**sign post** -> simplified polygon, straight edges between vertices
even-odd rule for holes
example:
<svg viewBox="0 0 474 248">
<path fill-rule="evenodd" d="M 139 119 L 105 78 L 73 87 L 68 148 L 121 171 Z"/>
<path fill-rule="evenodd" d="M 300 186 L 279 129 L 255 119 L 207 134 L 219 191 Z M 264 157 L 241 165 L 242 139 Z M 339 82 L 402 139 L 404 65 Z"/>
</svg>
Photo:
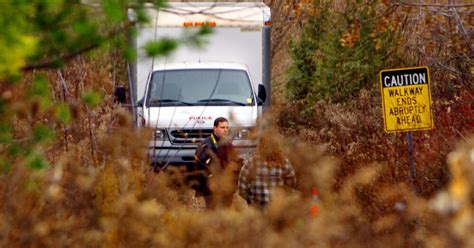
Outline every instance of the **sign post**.
<svg viewBox="0 0 474 248">
<path fill-rule="evenodd" d="M 416 175 L 416 171 L 414 157 L 413 153 L 414 151 L 413 140 L 413 136 L 411 131 L 410 131 L 408 132 L 407 133 L 407 140 L 408 152 L 409 168 L 410 182 L 411 186 L 415 193 L 417 192 L 417 188 L 415 182 Z"/>
<path fill-rule="evenodd" d="M 433 128 L 433 118 L 431 108 L 430 75 L 428 67 L 424 66 L 420 67 L 393 69 L 389 69 L 380 71 L 380 77 L 384 122 L 384 130 L 389 133 L 398 132 L 407 132 L 407 140 L 408 148 L 410 181 L 415 192 L 417 191 L 415 185 L 416 172 L 413 153 L 414 148 L 413 145 L 412 131 L 429 130 Z"/>
</svg>

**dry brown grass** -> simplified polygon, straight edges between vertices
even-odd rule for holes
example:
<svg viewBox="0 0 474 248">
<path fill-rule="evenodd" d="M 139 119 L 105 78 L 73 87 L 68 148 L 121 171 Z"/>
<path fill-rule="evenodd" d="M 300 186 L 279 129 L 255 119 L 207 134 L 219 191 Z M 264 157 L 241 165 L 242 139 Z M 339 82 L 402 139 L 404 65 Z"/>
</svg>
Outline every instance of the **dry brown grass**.
<svg viewBox="0 0 474 248">
<path fill-rule="evenodd" d="M 142 247 L 156 246 L 161 247 L 195 247 L 210 246 L 251 247 L 255 246 L 304 247 L 312 246 L 331 247 L 412 247 L 417 246 L 440 247 L 468 247 L 473 241 L 471 234 L 472 227 L 473 167 L 474 138 L 460 145 L 449 157 L 448 163 L 453 175 L 448 187 L 434 197 L 426 199 L 415 197 L 408 186 L 402 182 L 395 187 L 382 178 L 386 164 L 373 163 L 342 181 L 338 192 L 332 188 L 342 163 L 323 155 L 322 149 L 300 141 L 281 139 L 284 152 L 291 160 L 298 174 L 300 192 L 291 196 L 279 191 L 265 214 L 237 202 L 232 207 L 209 211 L 190 206 L 195 200 L 189 190 L 175 188 L 176 179 L 165 173 L 147 173 L 148 167 L 143 156 L 144 146 L 130 140 L 139 141 L 148 138 L 131 129 L 129 121 L 124 124 L 112 126 L 114 135 L 101 135 L 107 131 L 94 129 L 98 145 L 96 149 L 97 160 L 84 158 L 91 156 L 88 147 L 79 142 L 69 145 L 69 151 L 58 152 L 50 168 L 40 171 L 31 171 L 20 165 L 16 166 L 7 174 L 2 176 L 0 186 L 2 235 L 0 240 L 2 247 L 70 246 Z M 311 203 L 306 190 L 312 185 L 318 185 L 322 198 L 320 214 L 315 218 L 310 218 L 309 209 Z M 115 118 L 128 118 L 120 109 L 109 111 Z M 107 122 L 108 118 L 94 122 L 100 127 Z M 81 139 L 85 143 L 90 138 L 86 136 Z M 359 199 L 371 199 L 370 204 Z"/>
</svg>

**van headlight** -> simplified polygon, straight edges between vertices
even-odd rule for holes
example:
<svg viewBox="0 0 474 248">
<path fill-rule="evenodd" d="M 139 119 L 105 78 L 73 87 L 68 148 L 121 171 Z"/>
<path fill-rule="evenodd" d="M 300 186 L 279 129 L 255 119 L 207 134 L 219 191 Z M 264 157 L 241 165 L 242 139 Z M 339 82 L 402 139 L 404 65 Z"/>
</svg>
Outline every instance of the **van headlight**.
<svg viewBox="0 0 474 248">
<path fill-rule="evenodd" d="M 157 140 L 164 140 L 166 136 L 166 131 L 163 129 L 156 129 L 154 135 L 154 139 Z"/>
</svg>

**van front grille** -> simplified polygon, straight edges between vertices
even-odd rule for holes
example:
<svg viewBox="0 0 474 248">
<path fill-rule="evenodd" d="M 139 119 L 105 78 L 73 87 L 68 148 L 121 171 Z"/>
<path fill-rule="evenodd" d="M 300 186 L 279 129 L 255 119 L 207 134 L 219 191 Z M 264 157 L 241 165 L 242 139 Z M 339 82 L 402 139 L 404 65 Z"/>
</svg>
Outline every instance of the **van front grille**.
<svg viewBox="0 0 474 248">
<path fill-rule="evenodd" d="M 170 140 L 172 143 L 187 144 L 195 144 L 199 143 L 204 139 L 212 134 L 213 130 L 211 129 L 176 129 L 170 131 Z"/>
</svg>

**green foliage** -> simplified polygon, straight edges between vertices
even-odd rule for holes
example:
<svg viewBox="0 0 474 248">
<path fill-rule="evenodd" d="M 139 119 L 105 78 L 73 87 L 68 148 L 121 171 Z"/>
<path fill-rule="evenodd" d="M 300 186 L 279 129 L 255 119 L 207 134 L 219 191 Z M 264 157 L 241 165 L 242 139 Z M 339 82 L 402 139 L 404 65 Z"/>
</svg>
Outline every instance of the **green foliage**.
<svg viewBox="0 0 474 248">
<path fill-rule="evenodd" d="M 29 90 L 29 96 L 34 100 L 38 100 L 40 104 L 41 107 L 45 108 L 51 106 L 52 103 L 51 98 L 51 94 L 49 86 L 49 83 L 44 76 L 37 76 L 33 81 L 31 86 Z"/>
<path fill-rule="evenodd" d="M 26 57 L 33 53 L 36 45 L 36 39 L 28 35 L 24 35 L 14 32 L 6 37 L 1 36 L 5 36 L 5 32 L 0 32 L 0 54 L 2 54 L 0 57 L 0 79 L 5 79 L 14 76 L 14 77 L 19 75 L 19 70 L 25 65 L 26 61 Z"/>
<path fill-rule="evenodd" d="M 39 186 L 37 181 L 33 178 L 28 178 L 28 179 L 25 184 L 25 186 L 26 190 L 30 192 L 34 192 L 38 190 Z"/>
<path fill-rule="evenodd" d="M 34 143 L 38 143 L 47 142 L 53 140 L 55 136 L 54 132 L 49 128 L 46 126 L 42 124 L 39 124 L 35 126 L 33 132 L 33 141 Z"/>
<path fill-rule="evenodd" d="M 41 155 L 44 145 L 57 144 L 57 137 L 63 137 L 67 144 L 69 134 L 65 131 L 64 135 L 55 135 L 55 128 L 73 123 L 81 116 L 83 106 L 76 105 L 76 101 L 79 96 L 87 107 L 94 108 L 103 103 L 104 96 L 93 90 L 99 89 L 90 83 L 102 80 L 102 75 L 84 80 L 86 91 L 80 94 L 82 87 L 66 87 L 61 93 L 53 92 L 57 88 L 49 80 L 56 75 L 56 70 L 80 55 L 93 51 L 112 51 L 114 60 L 123 52 L 125 59 L 134 60 L 136 56 L 135 48 L 127 44 L 127 36 L 133 37 L 136 33 L 135 27 L 146 24 L 153 19 L 148 16 L 148 8 L 160 8 L 166 6 L 166 0 L 152 0 L 153 6 L 147 1 L 101 0 L 99 8 L 96 4 L 88 4 L 97 1 L 61 0 L 48 0 L 14 1 L 8 0 L 1 3 L 0 14 L 0 86 L 0 153 L 2 165 L 7 164 L 16 165 L 20 161 L 26 161 L 27 167 L 39 169 L 46 167 L 46 158 Z M 210 33 L 210 29 L 205 27 L 180 40 L 164 39 L 146 45 L 145 49 L 150 56 L 164 56 L 170 54 L 179 44 L 196 44 L 201 42 L 200 37 Z M 129 20 L 128 12 L 131 8 L 136 14 L 135 20 Z M 114 66 L 122 67 L 126 62 L 120 59 Z M 66 76 L 73 78 L 78 69 L 73 72 Z M 74 88 L 75 93 L 70 94 L 68 88 Z M 56 102 L 59 96 L 66 102 Z M 99 91 L 110 90 L 105 87 Z M 97 55 L 102 57 L 104 52 Z M 81 72 L 87 77 L 88 73 Z"/>
<path fill-rule="evenodd" d="M 286 85 L 288 96 L 294 100 L 303 99 L 307 98 L 310 93 L 310 87 L 313 82 L 313 75 L 316 69 L 315 52 L 318 48 L 317 44 L 323 31 L 324 24 L 328 22 L 329 8 L 325 5 L 323 11 L 311 18 L 302 33 L 299 41 L 290 41 L 290 48 L 292 60 L 292 64 L 289 70 L 289 79 Z"/>
<path fill-rule="evenodd" d="M 0 174 L 5 174 L 9 172 L 11 168 L 10 163 L 9 165 L 8 161 L 1 157 L 0 158 Z"/>
<path fill-rule="evenodd" d="M 70 59 L 79 54 L 101 46 L 107 41 L 124 34 L 136 24 L 148 23 L 150 19 L 145 10 L 150 5 L 145 6 L 145 1 L 132 2 L 120 0 L 100 0 L 101 7 L 99 8 L 95 5 L 85 4 L 81 1 L 47 0 L 35 0 L 33 1 L 8 1 L 2 4 L 0 11 L 0 26 L 3 30 L 0 34 L 0 80 L 11 80 L 12 76 L 19 77 L 21 70 L 31 70 L 37 68 L 55 68 L 63 66 L 65 61 Z M 132 21 L 128 20 L 128 12 L 130 8 L 136 10 L 136 19 Z M 153 1 L 155 9 L 165 6 L 165 0 Z M 165 43 L 165 48 L 171 43 Z"/>
<path fill-rule="evenodd" d="M 155 1 L 150 1 L 158 8 L 166 7 L 167 5 L 167 1 L 165 0 L 153 0 Z"/>
<path fill-rule="evenodd" d="M 5 123 L 0 123 L 0 144 L 7 144 L 11 142 L 12 140 L 11 127 L 9 124 Z"/>
<path fill-rule="evenodd" d="M 148 23 L 151 19 L 147 13 L 146 8 L 159 8 L 166 6 L 166 1 L 162 0 L 152 1 L 155 7 L 151 7 L 146 1 L 100 0 L 100 9 L 95 5 L 82 3 L 82 1 L 46 0 L 35 0 L 33 1 L 8 1 L 2 4 L 0 11 L 0 26 L 3 30 L 0 34 L 0 80 L 11 80 L 13 76 L 17 78 L 22 70 L 32 70 L 38 68 L 57 68 L 63 66 L 65 61 L 69 60 L 77 55 L 99 47 L 118 36 L 122 36 L 133 29 L 134 25 L 140 25 Z M 167 39 L 149 44 L 145 49 L 153 56 L 167 55 L 181 42 L 185 43 L 189 40 L 177 41 Z M 198 36 L 204 36 L 210 33 L 210 27 L 203 27 L 188 39 L 198 41 Z M 128 20 L 128 9 L 133 9 L 136 14 L 135 20 Z M 130 53 L 126 58 L 133 58 Z"/>
<path fill-rule="evenodd" d="M 177 46 L 177 44 L 178 44 L 176 40 L 167 38 L 163 38 L 163 39 L 146 44 L 144 48 L 147 55 L 151 57 L 158 56 L 166 56 L 170 54 Z"/>
<path fill-rule="evenodd" d="M 134 48 L 128 47 L 127 46 L 124 50 L 124 57 L 129 61 L 131 61 L 136 60 L 137 56 L 137 54 Z"/>
<path fill-rule="evenodd" d="M 27 152 L 25 150 L 22 146 L 12 143 L 14 144 L 10 144 L 8 151 L 8 154 L 11 156 L 18 156 L 23 154 Z"/>
<path fill-rule="evenodd" d="M 35 78 L 31 86 L 30 91 L 30 96 L 36 96 L 42 98 L 49 98 L 50 96 L 49 82 L 47 81 L 45 77 L 41 76 L 39 76 Z"/>
<path fill-rule="evenodd" d="M 48 163 L 45 159 L 44 156 L 36 152 L 31 152 L 33 153 L 30 153 L 27 159 L 27 166 L 32 169 L 36 170 L 40 170 L 45 168 L 48 167 Z"/>
<path fill-rule="evenodd" d="M 194 32 L 190 32 L 186 34 L 185 39 L 185 44 L 199 48 L 200 48 L 206 44 L 206 36 L 212 34 L 213 30 L 212 28 L 206 25 L 204 25 L 197 30 L 199 31 Z"/>
<path fill-rule="evenodd" d="M 18 76 L 20 72 L 20 68 L 25 65 L 27 57 L 34 53 L 37 43 L 37 39 L 32 33 L 21 32 L 26 29 L 31 29 L 31 25 L 28 20 L 34 12 L 32 4 L 29 4 L 24 1 L 2 1 L 0 12 L 0 26 L 2 31 L 0 33 L 0 80 L 4 80 L 12 76 Z"/>
<path fill-rule="evenodd" d="M 128 10 L 123 6 L 125 2 L 125 1 L 104 0 L 102 0 L 101 4 L 105 14 L 107 18 L 113 22 L 117 22 L 121 21 L 126 18 L 127 18 L 127 14 L 126 10 Z"/>
<path fill-rule="evenodd" d="M 180 40 L 168 38 L 163 38 L 157 41 L 153 41 L 148 43 L 143 47 L 147 55 L 151 57 L 162 56 L 167 56 L 175 50 L 180 43 L 191 46 L 198 47 L 202 47 L 206 42 L 205 37 L 209 35 L 213 32 L 212 28 L 206 25 L 205 25 L 196 30 L 194 29 L 185 33 L 184 37 Z"/>
<path fill-rule="evenodd" d="M 197 38 L 198 37 L 206 35 L 212 34 L 213 29 L 210 27 L 206 25 L 202 26 L 196 34 Z"/>
<path fill-rule="evenodd" d="M 101 103 L 102 99 L 101 95 L 96 92 L 92 90 L 88 90 L 82 95 L 82 99 L 86 105 L 93 108 L 94 107 L 95 107 Z"/>
<path fill-rule="evenodd" d="M 68 105 L 64 103 L 59 103 L 56 107 L 55 114 L 56 118 L 61 122 L 64 124 L 66 124 L 70 123 L 72 117 Z"/>
<path fill-rule="evenodd" d="M 287 95 L 291 101 L 303 100 L 311 105 L 319 100 L 326 99 L 336 102 L 346 101 L 351 97 L 357 95 L 361 89 L 370 89 L 377 84 L 378 71 L 396 63 L 398 58 L 394 51 L 398 41 L 398 34 L 391 27 L 386 18 L 379 13 L 379 1 L 371 1 L 353 0 L 347 2 L 342 10 L 335 10 L 329 1 L 314 1 L 314 14 L 307 23 L 298 41 L 291 42 L 290 47 L 293 63 L 289 71 L 289 79 L 287 83 Z"/>
</svg>

